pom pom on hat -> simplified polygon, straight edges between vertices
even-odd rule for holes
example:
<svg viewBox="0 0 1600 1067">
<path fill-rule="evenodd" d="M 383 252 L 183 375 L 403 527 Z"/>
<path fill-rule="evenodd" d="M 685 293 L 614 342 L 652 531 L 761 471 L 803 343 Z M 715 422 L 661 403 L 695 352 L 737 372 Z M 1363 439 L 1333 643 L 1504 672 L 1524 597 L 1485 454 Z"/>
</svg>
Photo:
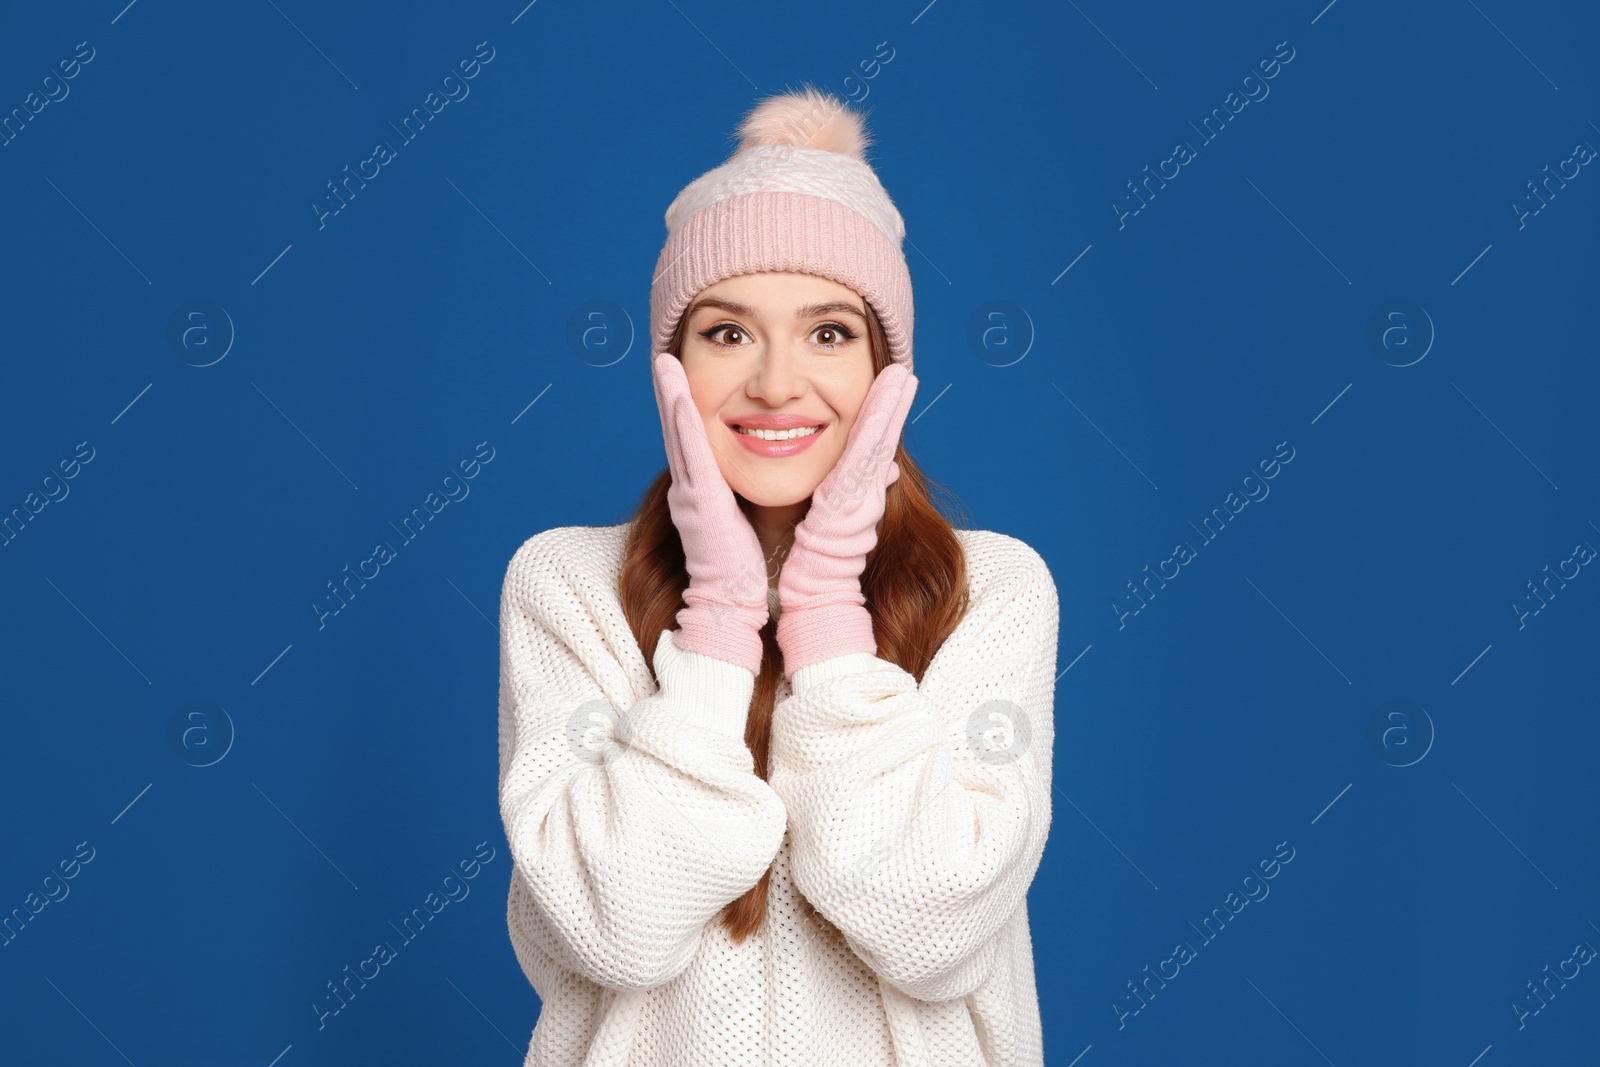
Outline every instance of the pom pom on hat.
<svg viewBox="0 0 1600 1067">
<path fill-rule="evenodd" d="M 807 86 L 803 90 L 778 94 L 765 99 L 749 112 L 738 127 L 739 149 L 760 145 L 787 145 L 825 150 L 865 161 L 865 150 L 871 142 L 866 132 L 864 117 L 830 95 Z"/>
<path fill-rule="evenodd" d="M 738 144 L 726 161 L 689 183 L 674 199 L 664 215 L 669 235 L 719 200 L 765 192 L 795 192 L 838 201 L 877 227 L 898 248 L 905 234 L 904 222 L 865 156 L 865 148 L 872 143 L 866 132 L 864 116 L 829 94 L 809 87 L 768 96 L 751 109 L 737 127 Z"/>
</svg>

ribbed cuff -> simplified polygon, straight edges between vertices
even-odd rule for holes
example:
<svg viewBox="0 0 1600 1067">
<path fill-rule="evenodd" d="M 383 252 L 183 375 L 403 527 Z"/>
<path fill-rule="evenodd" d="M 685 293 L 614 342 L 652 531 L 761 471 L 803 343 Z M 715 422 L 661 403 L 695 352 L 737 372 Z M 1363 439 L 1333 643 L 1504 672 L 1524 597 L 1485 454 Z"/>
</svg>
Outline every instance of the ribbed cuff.
<svg viewBox="0 0 1600 1067">
<path fill-rule="evenodd" d="M 679 610 L 676 617 L 678 625 L 676 642 L 679 649 L 695 652 L 739 666 L 754 674 L 759 673 L 764 653 L 760 631 L 767 621 L 767 606 L 764 600 L 759 606 L 734 602 L 714 606 L 692 603 Z"/>
<path fill-rule="evenodd" d="M 876 653 L 876 642 L 870 614 L 864 606 L 854 603 L 833 603 L 804 608 L 788 608 L 779 615 L 775 636 L 783 654 L 785 674 L 791 675 L 820 661 L 853 652 Z"/>
<path fill-rule="evenodd" d="M 841 677 L 862 673 L 879 668 L 883 663 L 874 653 L 852 652 L 838 655 L 802 668 L 790 676 L 791 693 L 798 697 L 804 696 L 811 690 Z"/>
<path fill-rule="evenodd" d="M 653 660 L 661 692 L 669 698 L 683 720 L 692 724 L 743 740 L 755 681 L 754 673 L 742 667 L 708 655 L 680 648 L 673 638 L 674 631 L 662 630 L 654 653 Z"/>
</svg>

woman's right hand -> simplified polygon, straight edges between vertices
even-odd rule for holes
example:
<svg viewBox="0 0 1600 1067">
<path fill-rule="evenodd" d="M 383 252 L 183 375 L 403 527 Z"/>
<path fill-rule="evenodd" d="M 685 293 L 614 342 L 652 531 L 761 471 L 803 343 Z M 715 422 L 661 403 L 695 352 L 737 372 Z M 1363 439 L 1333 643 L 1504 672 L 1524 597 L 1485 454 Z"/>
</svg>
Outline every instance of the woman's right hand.
<svg viewBox="0 0 1600 1067">
<path fill-rule="evenodd" d="M 671 515 L 683 545 L 690 582 L 684 593 L 685 606 L 676 614 L 680 629 L 672 637 L 678 648 L 709 655 L 760 673 L 763 649 L 760 631 L 769 618 L 767 564 L 758 538 L 721 472 L 679 358 L 667 351 L 653 356 L 652 373 L 671 478 L 667 496 Z"/>
</svg>

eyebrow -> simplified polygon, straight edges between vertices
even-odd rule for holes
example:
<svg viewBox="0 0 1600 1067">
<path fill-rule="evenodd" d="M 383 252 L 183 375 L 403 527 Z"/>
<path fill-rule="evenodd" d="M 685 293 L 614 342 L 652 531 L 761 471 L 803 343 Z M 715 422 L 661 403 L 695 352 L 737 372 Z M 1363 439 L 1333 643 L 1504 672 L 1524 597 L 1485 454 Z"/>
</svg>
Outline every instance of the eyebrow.
<svg viewBox="0 0 1600 1067">
<path fill-rule="evenodd" d="M 796 308 L 794 317 L 804 319 L 829 314 L 852 314 L 865 321 L 863 309 L 842 301 L 830 301 L 810 304 Z M 706 297 L 696 302 L 690 310 L 690 315 L 704 308 L 718 308 L 737 315 L 755 316 L 755 308 L 737 302 L 716 297 Z"/>
</svg>

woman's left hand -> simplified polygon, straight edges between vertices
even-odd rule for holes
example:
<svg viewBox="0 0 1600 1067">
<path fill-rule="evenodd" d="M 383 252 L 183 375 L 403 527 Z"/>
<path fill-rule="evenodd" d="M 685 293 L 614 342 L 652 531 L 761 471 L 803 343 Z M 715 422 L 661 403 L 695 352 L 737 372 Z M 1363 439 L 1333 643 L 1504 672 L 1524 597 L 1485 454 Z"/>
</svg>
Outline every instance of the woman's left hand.
<svg viewBox="0 0 1600 1067">
<path fill-rule="evenodd" d="M 884 512 L 887 487 L 900 476 L 894 457 L 919 380 L 898 361 L 878 372 L 858 413 L 839 461 L 814 491 L 808 512 L 795 531 L 793 547 L 782 565 L 778 586 L 780 609 L 776 635 L 787 675 L 806 666 L 849 652 L 876 653 L 876 643 L 860 584 L 867 554 L 877 545 L 877 526 Z"/>
</svg>

